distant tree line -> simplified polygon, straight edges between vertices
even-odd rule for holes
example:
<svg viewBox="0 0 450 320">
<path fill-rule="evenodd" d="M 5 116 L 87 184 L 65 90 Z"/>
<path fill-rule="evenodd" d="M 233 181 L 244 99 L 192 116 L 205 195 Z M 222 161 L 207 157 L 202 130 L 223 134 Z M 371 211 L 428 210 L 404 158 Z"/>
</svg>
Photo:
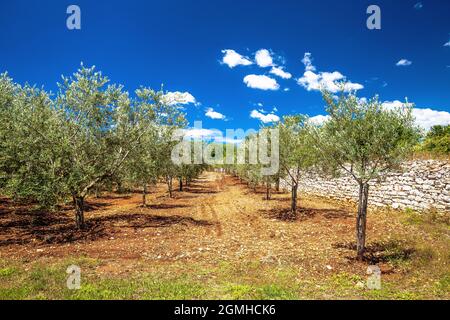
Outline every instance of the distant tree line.
<svg viewBox="0 0 450 320">
<path fill-rule="evenodd" d="M 450 155 L 450 125 L 445 126 L 437 125 L 438 126 L 433 126 L 430 130 L 426 135 L 422 143 L 416 148 L 420 151 L 423 151 L 438 155 Z"/>
</svg>

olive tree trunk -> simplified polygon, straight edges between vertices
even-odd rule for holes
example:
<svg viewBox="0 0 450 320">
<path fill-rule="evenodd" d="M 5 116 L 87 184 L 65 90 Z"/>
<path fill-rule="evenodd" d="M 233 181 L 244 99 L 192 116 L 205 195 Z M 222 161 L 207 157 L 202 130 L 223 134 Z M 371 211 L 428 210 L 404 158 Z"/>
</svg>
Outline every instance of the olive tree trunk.
<svg viewBox="0 0 450 320">
<path fill-rule="evenodd" d="M 145 183 L 143 183 L 143 189 L 142 200 L 142 204 L 145 208 L 147 202 L 146 200 L 148 191 L 147 186 L 147 184 Z"/>
<path fill-rule="evenodd" d="M 360 183 L 359 188 L 359 197 L 357 218 L 356 225 L 357 250 L 357 256 L 359 260 L 362 260 L 364 256 L 366 236 L 367 207 L 368 205 L 369 183 Z"/>
<path fill-rule="evenodd" d="M 73 200 L 75 209 L 75 218 L 76 226 L 78 229 L 82 229 L 85 227 L 84 210 L 84 197 L 77 196 L 73 196 Z"/>
<path fill-rule="evenodd" d="M 180 176 L 179 181 L 179 191 L 182 192 L 183 190 L 183 180 Z"/>
<path fill-rule="evenodd" d="M 169 197 L 172 198 L 173 194 L 173 178 L 171 177 L 167 177 L 167 183 L 168 187 Z"/>
<path fill-rule="evenodd" d="M 291 213 L 294 217 L 296 215 L 297 211 L 297 197 L 298 187 L 298 183 L 293 181 L 292 185 L 291 194 Z"/>
<path fill-rule="evenodd" d="M 95 189 L 95 197 L 98 198 L 100 197 L 100 188 L 97 186 Z"/>
<path fill-rule="evenodd" d="M 270 188 L 271 186 L 269 181 L 267 181 L 266 184 L 266 200 L 270 200 L 271 196 Z"/>
<path fill-rule="evenodd" d="M 121 194 L 125 193 L 124 190 L 122 182 L 118 182 L 117 185 L 117 193 Z"/>
</svg>

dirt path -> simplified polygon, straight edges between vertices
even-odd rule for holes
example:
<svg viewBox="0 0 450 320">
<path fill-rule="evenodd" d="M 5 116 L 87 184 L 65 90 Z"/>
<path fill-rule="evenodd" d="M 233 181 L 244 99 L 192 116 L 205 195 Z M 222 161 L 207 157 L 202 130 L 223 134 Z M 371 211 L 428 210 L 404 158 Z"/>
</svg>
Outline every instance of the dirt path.
<svg viewBox="0 0 450 320">
<path fill-rule="evenodd" d="M 301 223 L 280 221 L 276 216 L 277 208 L 284 207 L 288 204 L 287 194 L 275 195 L 273 200 L 269 201 L 263 200 L 263 192 L 254 194 L 236 179 L 218 173 L 208 172 L 203 175 L 191 188 L 187 189 L 187 193 L 198 193 L 198 197 L 188 203 L 192 206 L 184 214 L 190 215 L 194 220 L 207 222 L 203 227 L 183 229 L 182 243 L 172 241 L 169 250 L 182 252 L 192 259 L 215 262 L 239 260 L 258 261 L 271 264 L 281 264 L 292 263 L 309 268 L 313 262 L 313 269 L 324 269 L 328 264 L 347 263 L 332 246 L 335 242 L 344 240 L 342 236 L 335 235 L 327 229 L 333 225 L 333 221 L 318 224 L 317 220 L 323 220 L 321 216 L 312 216 Z M 347 213 L 343 213 L 341 217 L 342 222 L 339 226 L 348 232 L 353 226 L 353 219 Z M 323 209 L 325 214 L 336 210 L 331 208 Z M 331 256 L 327 253 L 333 250 L 337 253 Z M 310 229 L 318 229 L 317 233 Z"/>
</svg>

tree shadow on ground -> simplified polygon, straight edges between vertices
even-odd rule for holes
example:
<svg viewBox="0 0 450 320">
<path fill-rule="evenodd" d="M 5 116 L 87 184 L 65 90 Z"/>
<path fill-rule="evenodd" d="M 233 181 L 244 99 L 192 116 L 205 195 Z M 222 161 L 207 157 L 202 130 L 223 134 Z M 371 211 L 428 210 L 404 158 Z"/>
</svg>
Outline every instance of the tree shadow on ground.
<svg viewBox="0 0 450 320">
<path fill-rule="evenodd" d="M 176 199 L 193 199 L 198 198 L 198 196 L 194 194 L 187 194 L 184 192 L 185 190 L 182 192 L 178 192 L 175 196 Z"/>
<path fill-rule="evenodd" d="M 170 209 L 185 208 L 190 206 L 179 204 L 171 204 L 161 203 L 159 204 L 148 204 L 147 203 L 146 208 L 148 208 L 156 210 Z"/>
<path fill-rule="evenodd" d="M 93 199 L 110 200 L 124 200 L 132 198 L 133 195 L 136 194 L 141 194 L 142 192 L 143 191 L 138 189 L 134 189 L 127 192 L 126 193 L 110 192 L 105 194 L 101 194 L 97 197 L 94 197 L 93 195 Z"/>
<path fill-rule="evenodd" d="M 141 228 L 150 228 L 169 227 L 176 224 L 200 226 L 211 226 L 215 223 L 205 220 L 197 220 L 191 217 L 186 217 L 177 215 L 167 216 L 156 215 L 141 213 L 124 213 L 122 214 L 116 214 L 107 216 L 92 218 L 91 220 L 96 223 L 105 223 L 120 224 L 120 227 Z"/>
<path fill-rule="evenodd" d="M 0 239 L 0 247 L 15 244 L 37 244 L 41 243 L 48 244 L 61 244 L 74 242 L 82 240 L 87 240 L 92 241 L 107 236 L 108 234 L 104 226 L 90 221 L 86 222 L 86 227 L 82 230 L 78 230 L 72 220 L 71 218 L 69 222 L 64 221 L 61 225 L 60 221 L 55 221 L 51 224 L 39 226 L 29 224 L 26 226 L 22 226 L 18 231 L 17 228 L 11 228 L 4 239 L 2 236 Z"/>
<path fill-rule="evenodd" d="M 80 230 L 76 229 L 72 213 L 73 208 L 63 206 L 59 207 L 55 211 L 51 211 L 40 209 L 36 209 L 30 205 L 13 206 L 9 203 L 12 207 L 2 207 L 1 210 L 5 213 L 0 221 L 0 247 L 15 244 L 64 243 L 87 239 L 95 240 L 103 235 L 103 228 L 88 221 L 85 230 Z M 88 208 L 88 210 L 95 208 Z"/>
<path fill-rule="evenodd" d="M 4 219 L 0 220 L 0 247 L 17 244 L 21 245 L 32 244 L 36 245 L 43 244 L 59 244 L 70 243 L 80 241 L 93 241 L 107 237 L 112 233 L 117 231 L 116 228 L 151 228 L 168 227 L 176 224 L 200 226 L 212 226 L 216 224 L 205 220 L 197 220 L 190 217 L 185 217 L 176 215 L 172 216 L 163 216 L 141 213 L 129 213 L 115 214 L 97 217 L 86 217 L 86 227 L 82 230 L 78 230 L 75 225 L 74 220 L 70 215 L 62 212 L 52 212 L 34 211 L 24 208 L 21 210 L 16 210 L 8 216 L 8 220 Z M 162 205 L 166 208 L 183 207 L 179 205 Z"/>
<path fill-rule="evenodd" d="M 274 198 L 274 201 L 281 202 L 281 203 L 286 202 L 290 202 L 291 200 L 290 198 L 284 197 L 282 198 Z"/>
<path fill-rule="evenodd" d="M 203 188 L 204 186 L 203 184 L 195 182 L 192 182 L 188 185 L 184 185 L 184 189 L 195 188 Z"/>
<path fill-rule="evenodd" d="M 407 261 L 411 259 L 416 250 L 412 245 L 405 241 L 397 240 L 391 240 L 385 241 L 373 242 L 367 245 L 366 248 L 363 261 L 373 265 L 380 263 L 398 262 Z M 350 250 L 355 251 L 355 255 L 351 256 L 346 256 L 347 259 L 351 261 L 357 261 L 356 252 L 356 242 L 346 242 L 344 243 L 337 243 L 332 246 L 335 248 L 342 249 L 346 249 Z"/>
<path fill-rule="evenodd" d="M 84 211 L 87 212 L 95 211 L 101 209 L 107 208 L 112 206 L 112 204 L 108 203 L 90 202 L 85 202 L 84 205 Z"/>
<path fill-rule="evenodd" d="M 259 195 L 261 194 L 266 195 L 267 193 L 267 191 L 265 187 L 258 187 L 256 190 L 256 192 L 253 188 L 249 188 L 248 193 L 251 194 L 255 194 Z M 286 192 L 279 190 L 281 191 L 277 191 L 272 189 L 271 188 L 270 193 L 272 196 L 277 195 L 287 194 Z M 274 200 L 282 201 L 282 200 L 286 201 L 290 201 L 290 199 L 288 198 L 274 198 Z"/>
<path fill-rule="evenodd" d="M 67 222 L 72 221 L 67 215 L 61 212 L 50 212 L 45 210 L 33 209 L 25 207 L 19 207 L 21 208 L 9 209 L 11 210 L 4 209 L 5 216 L 6 214 L 8 219 L 2 219 L 0 222 L 0 230 L 5 230 L 9 228 L 27 229 L 31 227 L 45 227 L 54 224 L 66 223 Z"/>
<path fill-rule="evenodd" d="M 227 180 L 227 185 L 232 186 L 239 186 L 248 187 L 248 183 L 244 181 L 240 181 L 239 179 L 235 177 L 231 177 L 231 178 Z"/>
<path fill-rule="evenodd" d="M 186 192 L 196 194 L 214 194 L 218 193 L 217 191 L 213 190 L 209 189 L 211 188 L 205 188 L 187 187 L 183 190 Z"/>
<path fill-rule="evenodd" d="M 310 219 L 316 217 L 322 217 L 328 220 L 339 219 L 345 219 L 353 216 L 350 213 L 344 210 L 340 209 L 327 209 L 329 208 L 322 209 L 301 207 L 297 208 L 297 212 L 294 216 L 289 208 L 281 207 L 278 207 L 267 210 L 267 209 L 260 210 L 260 213 L 268 218 L 273 219 L 284 221 L 298 221 Z"/>
</svg>

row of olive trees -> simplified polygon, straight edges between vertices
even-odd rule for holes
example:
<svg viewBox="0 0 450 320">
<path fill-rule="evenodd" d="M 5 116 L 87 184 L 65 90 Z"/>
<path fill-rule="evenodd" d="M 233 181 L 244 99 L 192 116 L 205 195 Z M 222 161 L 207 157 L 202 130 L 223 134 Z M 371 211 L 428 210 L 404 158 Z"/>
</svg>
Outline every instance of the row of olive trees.
<svg viewBox="0 0 450 320">
<path fill-rule="evenodd" d="M 312 172 L 333 177 L 343 173 L 349 174 L 357 183 L 359 190 L 358 209 L 356 223 L 357 254 L 359 258 L 363 258 L 365 247 L 367 212 L 370 183 L 377 179 L 382 179 L 389 170 L 397 169 L 403 160 L 412 152 L 420 137 L 420 129 L 416 127 L 412 112 L 412 108 L 406 104 L 397 110 L 386 110 L 376 97 L 365 102 L 352 94 L 343 94 L 338 98 L 327 91 L 322 93 L 327 106 L 328 120 L 320 125 L 313 124 L 306 116 L 300 115 L 285 116 L 276 126 L 279 130 L 279 154 L 280 169 L 277 174 L 269 177 L 262 175 L 258 165 L 237 165 L 230 170 L 255 188 L 259 184 L 265 184 L 267 189 L 273 184 L 278 184 L 281 176 L 289 186 L 291 193 L 291 204 L 290 215 L 296 215 L 297 209 L 298 190 L 302 175 Z M 270 194 L 267 190 L 267 199 Z"/>
<path fill-rule="evenodd" d="M 58 84 L 58 92 L 54 96 L 41 89 L 27 85 L 22 86 L 13 82 L 6 73 L 0 76 L 0 193 L 8 195 L 18 200 L 25 200 L 38 203 L 41 207 L 50 208 L 70 198 L 75 208 L 76 227 L 81 228 L 85 227 L 84 210 L 85 197 L 111 182 L 139 184 L 143 187 L 143 201 L 145 205 L 148 184 L 154 183 L 161 178 L 165 178 L 172 196 L 172 180 L 177 178 L 189 180 L 198 175 L 199 169 L 195 167 L 188 169 L 176 166 L 170 161 L 171 151 L 176 142 L 172 137 L 172 132 L 187 125 L 180 107 L 166 101 L 164 92 L 143 88 L 136 91 L 135 97 L 131 97 L 120 85 L 109 84 L 109 80 L 93 68 L 86 68 L 82 66 L 72 77 L 63 77 L 62 83 Z"/>
</svg>

